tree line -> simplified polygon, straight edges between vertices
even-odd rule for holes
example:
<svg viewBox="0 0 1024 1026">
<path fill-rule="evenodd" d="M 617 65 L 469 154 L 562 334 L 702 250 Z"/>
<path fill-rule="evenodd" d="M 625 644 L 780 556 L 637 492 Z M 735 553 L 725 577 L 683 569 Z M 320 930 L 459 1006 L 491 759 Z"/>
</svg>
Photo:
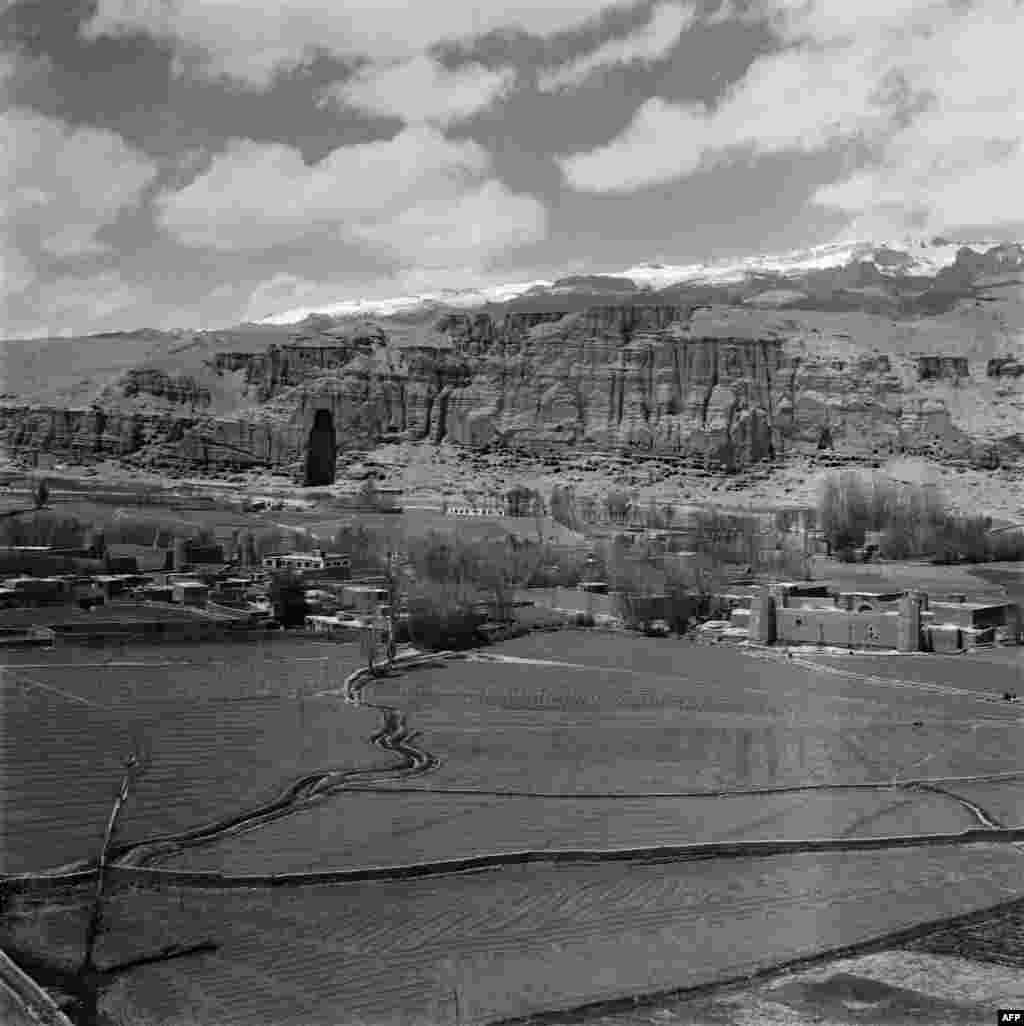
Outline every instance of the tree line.
<svg viewBox="0 0 1024 1026">
<path fill-rule="evenodd" d="M 864 548 L 869 531 L 878 534 L 878 554 L 885 559 L 925 558 L 939 564 L 974 563 L 1000 560 L 1013 561 L 1024 559 L 1024 531 L 1017 529 L 994 531 L 991 517 L 952 513 L 938 488 L 896 481 L 878 473 L 867 477 L 853 472 L 846 472 L 826 478 L 817 509 L 818 525 L 831 552 L 842 560 L 853 561 L 856 550 Z"/>
</svg>

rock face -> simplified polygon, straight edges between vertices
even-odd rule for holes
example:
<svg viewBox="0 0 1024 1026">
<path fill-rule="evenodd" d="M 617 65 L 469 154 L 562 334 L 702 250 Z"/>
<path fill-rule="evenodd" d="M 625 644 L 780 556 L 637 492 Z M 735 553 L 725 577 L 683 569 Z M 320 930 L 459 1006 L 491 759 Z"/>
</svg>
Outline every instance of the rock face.
<svg viewBox="0 0 1024 1026">
<path fill-rule="evenodd" d="M 119 384 L 120 392 L 125 397 L 144 395 L 163 398 L 172 403 L 187 405 L 197 408 L 209 407 L 211 397 L 209 390 L 199 385 L 194 378 L 184 375 L 172 376 L 160 370 L 148 369 L 132 369 L 124 376 Z"/>
<path fill-rule="evenodd" d="M 770 456 L 826 448 L 866 456 L 908 451 L 960 457 L 972 451 L 973 439 L 954 422 L 941 392 L 953 381 L 963 390 L 973 388 L 966 359 L 954 356 L 901 356 L 858 348 L 844 335 L 820 336 L 786 322 L 770 330 L 736 315 L 670 304 L 596 306 L 577 312 L 452 313 L 439 320 L 425 341 L 399 346 L 370 330 L 270 347 L 261 353 L 220 352 L 207 363 L 213 374 L 234 377 L 243 399 L 229 417 L 209 415 L 209 393 L 191 378 L 142 369 L 127 373 L 92 406 L 73 409 L 0 405 L 0 445 L 16 455 L 47 451 L 75 461 L 133 456 L 152 464 L 213 470 L 250 464 L 291 467 L 305 463 L 313 427 L 332 423 L 338 446 L 368 445 L 388 435 L 478 445 L 636 450 L 692 457 L 713 465 L 742 466 Z M 140 395 L 161 399 L 160 412 L 139 409 Z M 988 376 L 1015 374 L 1010 362 L 986 367 Z M 315 476 L 324 481 L 330 474 L 317 460 Z"/>
<path fill-rule="evenodd" d="M 252 396 L 259 402 L 271 398 L 283 389 L 343 368 L 357 355 L 372 352 L 376 341 L 368 338 L 327 344 L 270 346 L 264 353 L 231 352 L 217 354 L 211 362 L 213 369 L 219 374 L 245 371 L 245 384 L 250 387 Z"/>
</svg>

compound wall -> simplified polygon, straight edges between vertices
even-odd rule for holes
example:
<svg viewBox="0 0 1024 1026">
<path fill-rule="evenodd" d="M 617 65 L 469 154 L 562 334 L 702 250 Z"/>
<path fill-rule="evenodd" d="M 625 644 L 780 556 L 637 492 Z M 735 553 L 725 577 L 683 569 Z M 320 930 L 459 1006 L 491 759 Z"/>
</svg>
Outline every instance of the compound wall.
<svg viewBox="0 0 1024 1026">
<path fill-rule="evenodd" d="M 852 613 L 838 609 L 781 608 L 776 610 L 777 638 L 779 642 L 817 644 L 863 648 L 897 648 L 899 637 L 899 617 L 897 613 Z"/>
</svg>

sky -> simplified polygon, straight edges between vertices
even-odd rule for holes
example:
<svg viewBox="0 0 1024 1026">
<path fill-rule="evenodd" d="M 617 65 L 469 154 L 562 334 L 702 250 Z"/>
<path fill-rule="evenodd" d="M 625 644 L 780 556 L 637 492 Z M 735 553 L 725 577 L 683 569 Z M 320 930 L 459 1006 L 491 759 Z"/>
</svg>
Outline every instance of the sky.
<svg viewBox="0 0 1024 1026">
<path fill-rule="evenodd" d="M 653 0 L 615 5 L 596 0 L 330 0 L 0 0 L 0 337 L 37 337 L 141 328 L 215 328 L 303 306 L 621 269 L 640 262 L 687 263 L 800 248 L 844 238 L 886 239 L 908 235 L 1024 238 L 1024 74 L 1024 0 Z"/>
</svg>

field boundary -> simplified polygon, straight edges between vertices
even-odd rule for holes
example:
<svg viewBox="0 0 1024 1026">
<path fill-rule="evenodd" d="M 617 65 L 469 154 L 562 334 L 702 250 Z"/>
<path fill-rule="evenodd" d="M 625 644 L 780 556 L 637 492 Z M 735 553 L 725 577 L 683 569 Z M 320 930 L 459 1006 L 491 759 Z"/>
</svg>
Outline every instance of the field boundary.
<svg viewBox="0 0 1024 1026">
<path fill-rule="evenodd" d="M 547 849 L 504 852 L 402 865 L 294 873 L 232 875 L 214 872 L 175 870 L 110 864 L 105 871 L 110 883 L 157 888 L 170 885 L 208 889 L 268 889 L 378 881 L 394 882 L 532 865 L 560 866 L 628 862 L 643 864 L 702 861 L 713 859 L 766 858 L 792 855 L 868 851 L 920 847 L 1014 844 L 1024 841 L 1024 827 L 1007 828 L 975 828 L 956 833 L 887 836 L 867 838 L 830 838 L 814 840 L 776 840 L 670 845 L 615 849 Z M 15 874 L 0 879 L 0 895 L 45 895 L 96 881 L 95 868 L 64 873 Z"/>
<path fill-rule="evenodd" d="M 897 778 L 879 781 L 795 784 L 772 787 L 644 792 L 551 792 L 516 790 L 502 790 L 462 787 L 435 787 L 411 785 L 354 785 L 346 789 L 352 792 L 379 794 L 401 794 L 448 795 L 466 797 L 584 801 L 633 801 L 749 797 L 837 791 L 865 791 L 927 788 L 942 785 L 1007 782 L 1024 779 L 1024 769 L 987 774 L 926 778 Z"/>
<path fill-rule="evenodd" d="M 12 995 L 16 1003 L 25 1012 L 26 1021 L 38 1023 L 42 1026 L 72 1026 L 71 1022 L 63 1013 L 47 992 L 29 975 L 13 962 L 4 951 L 0 948 L 0 985 Z"/>
<path fill-rule="evenodd" d="M 289 873 L 232 875 L 218 872 L 165 869 L 114 862 L 107 870 L 112 883 L 128 886 L 157 887 L 169 885 L 213 889 L 261 889 L 377 881 L 399 881 L 503 869 L 528 865 L 560 866 L 573 864 L 682 862 L 715 859 L 759 858 L 818 853 L 872 851 L 913 847 L 1018 844 L 1024 841 L 1024 826 L 1007 827 L 986 823 L 960 832 L 847 838 L 781 839 L 679 844 L 615 849 L 533 849 L 491 852 L 472 856 L 399 865 Z M 0 894 L 48 895 L 95 881 L 95 867 L 80 866 L 0 877 Z M 828 785 L 794 785 L 769 791 L 752 789 L 734 794 L 795 793 L 812 790 L 858 790 L 903 788 L 986 779 L 1020 778 L 1021 772 L 966 777 L 884 781 Z M 377 678 L 368 665 L 351 672 L 335 694 L 354 704 L 360 704 L 362 690 Z M 706 792 L 657 795 L 554 795 L 510 792 L 508 796 L 579 799 L 674 797 L 724 797 L 731 792 Z M 396 656 L 394 666 L 408 668 L 460 657 L 461 653 L 448 651 L 428 653 L 413 649 Z M 354 784 L 349 790 L 403 793 L 432 793 L 430 788 Z M 443 789 L 443 793 L 475 794 L 472 789 Z M 305 778 L 288 791 L 313 781 Z M 153 843 L 144 841 L 132 848 L 144 848 Z"/>
<path fill-rule="evenodd" d="M 1016 897 L 984 908 L 928 921 L 885 933 L 865 940 L 793 958 L 743 974 L 716 981 L 676 988 L 669 988 L 617 998 L 601 999 L 559 1009 L 552 1009 L 489 1021 L 485 1026 L 551 1026 L 569 1022 L 584 1024 L 592 1017 L 615 1014 L 667 1001 L 683 1000 L 707 995 L 720 991 L 745 987 L 835 961 L 901 947 L 940 930 L 977 923 L 994 914 L 1017 909 L 1024 911 L 1024 898 Z"/>
</svg>

